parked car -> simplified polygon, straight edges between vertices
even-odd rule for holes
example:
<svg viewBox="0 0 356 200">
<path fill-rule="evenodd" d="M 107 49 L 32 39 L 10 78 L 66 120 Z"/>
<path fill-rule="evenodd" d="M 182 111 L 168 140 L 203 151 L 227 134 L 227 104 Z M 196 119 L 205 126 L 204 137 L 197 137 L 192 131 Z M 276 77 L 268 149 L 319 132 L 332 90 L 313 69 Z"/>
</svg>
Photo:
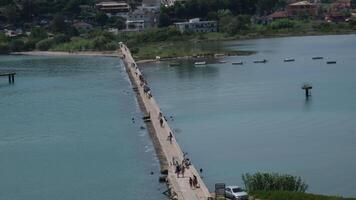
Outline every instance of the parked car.
<svg viewBox="0 0 356 200">
<path fill-rule="evenodd" d="M 225 194 L 227 198 L 235 200 L 247 200 L 249 199 L 248 196 L 247 192 L 242 189 L 241 187 L 237 186 L 227 186 L 225 190 Z"/>
</svg>

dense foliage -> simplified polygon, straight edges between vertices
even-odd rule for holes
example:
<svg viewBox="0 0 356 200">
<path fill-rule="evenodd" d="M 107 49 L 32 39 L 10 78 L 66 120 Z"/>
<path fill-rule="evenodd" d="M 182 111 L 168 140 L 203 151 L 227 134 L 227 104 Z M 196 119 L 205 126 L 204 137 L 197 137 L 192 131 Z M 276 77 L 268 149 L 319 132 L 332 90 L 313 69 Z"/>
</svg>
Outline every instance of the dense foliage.
<svg viewBox="0 0 356 200">
<path fill-rule="evenodd" d="M 162 7 L 160 16 L 159 20 L 160 26 L 167 26 L 177 21 L 184 20 L 192 18 L 213 19 L 215 20 L 218 19 L 219 12 L 223 10 L 228 10 L 231 14 L 235 16 L 240 15 L 261 15 L 268 14 L 283 7 L 287 4 L 285 0 L 191 0 L 184 3 L 177 3 L 171 7 Z"/>
<path fill-rule="evenodd" d="M 242 175 L 242 178 L 246 188 L 249 191 L 260 191 L 258 190 L 267 191 L 285 191 L 300 192 L 304 192 L 307 190 L 308 186 L 300 177 L 293 176 L 285 174 L 271 173 L 263 173 L 257 172 L 259 173 L 251 174 L 247 173 Z"/>
<path fill-rule="evenodd" d="M 318 195 L 305 193 L 298 192 L 280 191 L 255 191 L 249 194 L 253 195 L 256 198 L 260 199 L 269 200 L 356 200 L 355 198 L 346 198 L 331 196 Z"/>
</svg>

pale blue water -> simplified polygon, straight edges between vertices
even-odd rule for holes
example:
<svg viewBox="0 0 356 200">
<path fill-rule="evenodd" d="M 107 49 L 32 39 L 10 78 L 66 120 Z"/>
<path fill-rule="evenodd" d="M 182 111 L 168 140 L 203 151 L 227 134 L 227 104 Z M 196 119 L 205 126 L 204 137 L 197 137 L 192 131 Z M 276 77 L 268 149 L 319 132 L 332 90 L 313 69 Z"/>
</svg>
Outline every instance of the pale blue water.
<svg viewBox="0 0 356 200">
<path fill-rule="evenodd" d="M 286 173 L 301 176 L 310 185 L 309 192 L 335 195 L 356 196 L 356 63 L 356 35 L 330 36 L 298 37 L 252 40 L 225 43 L 228 49 L 251 50 L 259 52 L 250 56 L 225 58 L 227 64 L 209 64 L 205 67 L 196 67 L 186 64 L 179 67 L 169 67 L 168 63 L 148 64 L 142 67 L 155 96 L 166 115 L 173 115 L 176 119 L 170 122 L 180 143 L 198 169 L 202 167 L 206 183 L 212 191 L 216 182 L 242 185 L 241 173 L 262 171 Z M 312 96 L 309 101 L 305 100 L 304 92 L 300 86 L 305 82 L 313 83 Z M 254 64 L 252 60 L 269 59 L 267 64 Z M 243 66 L 231 65 L 231 62 L 241 60 L 247 62 Z M 283 58 L 295 58 L 296 62 L 284 63 Z M 337 65 L 327 65 L 326 60 L 337 60 Z M 325 56 L 324 60 L 311 60 L 315 56 Z"/>
<path fill-rule="evenodd" d="M 6 77 L 0 77 L 0 199 L 13 200 L 76 200 L 80 199 L 93 200 L 103 199 L 107 200 L 128 199 L 165 199 L 162 193 L 166 187 L 158 183 L 159 165 L 151 142 L 146 130 L 140 130 L 142 123 L 140 119 L 141 114 L 124 69 L 118 58 L 80 57 L 73 58 L 57 57 L 0 56 L 0 71 L 16 71 L 15 85 L 9 85 Z M 137 119 L 134 125 L 131 120 L 131 116 Z M 149 175 L 151 171 L 155 172 L 154 176 Z"/>
</svg>

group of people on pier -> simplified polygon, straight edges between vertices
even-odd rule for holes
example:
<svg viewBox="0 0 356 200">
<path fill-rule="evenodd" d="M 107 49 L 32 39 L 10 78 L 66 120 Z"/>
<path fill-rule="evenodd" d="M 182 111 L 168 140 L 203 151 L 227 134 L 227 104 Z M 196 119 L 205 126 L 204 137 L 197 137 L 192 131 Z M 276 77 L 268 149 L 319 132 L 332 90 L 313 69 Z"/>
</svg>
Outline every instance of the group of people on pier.
<svg viewBox="0 0 356 200">
<path fill-rule="evenodd" d="M 187 158 L 187 153 L 183 153 L 183 159 L 181 162 L 173 157 L 172 158 L 172 163 L 174 171 L 178 178 L 188 178 L 183 180 L 184 184 L 189 184 L 190 188 L 193 190 L 201 187 L 199 183 L 198 184 L 198 179 L 197 174 L 194 174 L 194 170 L 189 169 L 192 164 L 189 158 Z M 128 70 L 136 77 L 136 84 L 138 83 L 143 90 L 144 95 L 149 99 L 152 98 L 152 94 L 147 82 L 134 61 L 127 48 L 127 47 L 120 44 L 123 49 L 124 47 L 123 55 L 124 61 Z M 158 116 L 154 120 L 157 124 L 157 119 L 161 128 L 165 128 L 167 120 L 163 114 L 158 110 Z M 167 140 L 171 145 L 172 148 L 174 148 L 173 141 L 174 137 L 172 131 L 168 129 L 165 133 L 167 134 Z M 172 116 L 170 116 L 170 120 L 174 120 Z M 149 112 L 150 119 L 152 113 Z M 185 174 L 188 174 L 188 177 L 185 177 Z M 202 188 L 204 189 L 204 184 L 202 184 Z M 137 87 L 135 91 L 139 91 Z M 200 173 L 202 173 L 202 169 L 200 169 Z M 157 112 L 154 112 L 155 115 Z M 137 80 L 138 77 L 138 81 Z"/>
<path fill-rule="evenodd" d="M 192 177 L 189 177 L 189 184 L 192 189 L 196 188 L 200 188 L 200 184 L 199 186 L 197 178 L 194 174 L 192 179 Z"/>
</svg>

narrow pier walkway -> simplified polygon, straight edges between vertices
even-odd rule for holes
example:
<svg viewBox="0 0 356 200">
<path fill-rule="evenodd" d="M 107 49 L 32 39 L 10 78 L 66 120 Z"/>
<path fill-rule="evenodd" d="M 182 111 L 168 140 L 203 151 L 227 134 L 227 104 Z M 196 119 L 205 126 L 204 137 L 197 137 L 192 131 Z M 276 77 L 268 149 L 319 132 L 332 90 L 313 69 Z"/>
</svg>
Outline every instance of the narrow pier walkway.
<svg viewBox="0 0 356 200">
<path fill-rule="evenodd" d="M 8 76 L 9 83 L 12 84 L 16 81 L 15 80 L 14 78 L 16 74 L 15 72 L 9 72 L 3 73 L 5 72 L 0 72 L 0 77 L 4 76 Z"/>
<path fill-rule="evenodd" d="M 154 129 L 164 155 L 169 164 L 168 169 L 168 174 L 167 178 L 169 187 L 176 193 L 176 199 L 183 200 L 203 200 L 212 199 L 210 194 L 206 186 L 202 180 L 199 174 L 192 164 L 188 169 L 185 170 L 184 178 L 177 178 L 177 175 L 175 173 L 175 167 L 172 163 L 172 160 L 177 160 L 180 164 L 184 158 L 183 152 L 178 144 L 174 138 L 171 142 L 167 139 L 171 131 L 174 134 L 165 120 L 163 120 L 163 127 L 160 123 L 161 114 L 160 116 L 161 111 L 159 107 L 154 98 L 150 96 L 147 92 L 147 86 L 142 84 L 141 73 L 136 64 L 131 54 L 129 49 L 124 44 L 120 44 L 120 48 L 122 53 L 122 57 L 124 61 L 126 70 L 132 78 L 132 84 L 138 88 L 138 94 L 142 99 L 144 106 L 149 114 Z M 191 188 L 189 182 L 189 177 L 193 177 L 194 174 L 197 178 L 200 188 Z"/>
</svg>

